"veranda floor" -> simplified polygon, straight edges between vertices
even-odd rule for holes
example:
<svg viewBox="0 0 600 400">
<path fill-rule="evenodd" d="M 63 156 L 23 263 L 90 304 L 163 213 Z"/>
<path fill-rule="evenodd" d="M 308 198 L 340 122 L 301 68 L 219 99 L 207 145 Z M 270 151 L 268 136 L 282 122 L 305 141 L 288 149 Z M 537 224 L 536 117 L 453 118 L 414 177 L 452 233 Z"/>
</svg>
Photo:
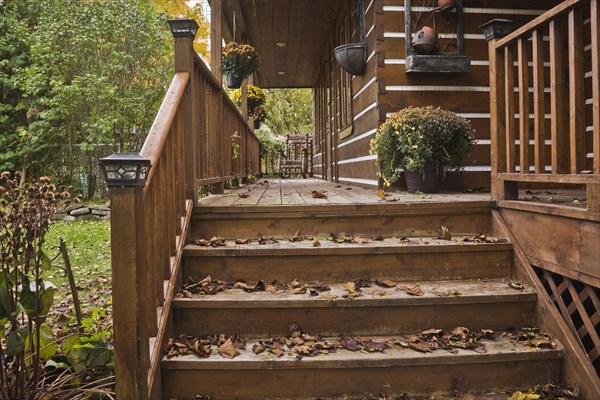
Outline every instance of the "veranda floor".
<svg viewBox="0 0 600 400">
<path fill-rule="evenodd" d="M 211 195 L 200 200 L 200 205 L 213 207 L 234 206 L 301 205 L 324 204 L 377 204 L 389 202 L 410 203 L 433 202 L 447 202 L 484 201 L 492 199 L 489 193 L 440 193 L 428 195 L 403 192 L 395 192 L 387 193 L 383 199 L 378 197 L 376 189 L 368 189 L 309 178 L 307 179 L 260 179 L 253 183 L 236 188 L 226 190 L 225 194 Z"/>
</svg>

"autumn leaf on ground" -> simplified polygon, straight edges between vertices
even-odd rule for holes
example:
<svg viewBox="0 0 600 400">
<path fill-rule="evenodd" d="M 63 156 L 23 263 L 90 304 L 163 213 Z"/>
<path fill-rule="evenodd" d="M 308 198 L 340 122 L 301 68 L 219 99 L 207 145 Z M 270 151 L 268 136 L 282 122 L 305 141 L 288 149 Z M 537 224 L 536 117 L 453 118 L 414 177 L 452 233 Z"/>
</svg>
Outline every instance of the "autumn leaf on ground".
<svg viewBox="0 0 600 400">
<path fill-rule="evenodd" d="M 296 289 L 301 287 L 302 286 L 299 280 L 298 279 L 294 279 L 293 281 L 288 284 L 288 288 L 289 287 L 293 289 Z"/>
<path fill-rule="evenodd" d="M 399 286 L 395 290 L 402 291 L 403 291 L 410 295 L 415 296 L 423 296 L 425 292 L 421 289 L 419 284 L 415 284 L 415 285 L 408 287 L 410 286 L 403 286 L 405 285 Z"/>
<path fill-rule="evenodd" d="M 300 288 L 296 288 L 293 293 L 298 295 L 299 294 L 305 294 L 307 292 L 308 288 L 306 287 L 298 287 Z"/>
<path fill-rule="evenodd" d="M 408 343 L 409 347 L 420 352 L 425 352 L 423 353 L 431 352 L 431 349 L 426 344 L 422 343 Z"/>
<path fill-rule="evenodd" d="M 191 348 L 192 351 L 197 355 L 205 358 L 209 357 L 212 351 L 211 352 L 210 346 L 205 347 L 201 342 L 200 340 L 196 339 L 193 344 Z"/>
<path fill-rule="evenodd" d="M 378 290 L 372 290 L 366 293 L 368 294 L 375 297 L 381 297 L 390 296 L 391 294 L 390 292 L 380 289 L 376 289 Z"/>
<path fill-rule="evenodd" d="M 389 279 L 385 279 L 381 280 L 376 280 L 375 283 L 380 286 L 382 287 L 389 288 L 395 287 L 397 284 L 397 283 Z"/>
<path fill-rule="evenodd" d="M 238 245 L 250 244 L 251 242 L 251 240 L 249 239 L 243 239 L 239 238 L 235 240 L 235 243 Z"/>
<path fill-rule="evenodd" d="M 334 300 L 338 298 L 338 296 L 330 293 L 324 293 L 319 295 L 319 298 L 327 300 Z"/>
<path fill-rule="evenodd" d="M 379 235 L 374 237 L 371 239 L 374 241 L 384 241 L 384 239 L 383 235 Z"/>
<path fill-rule="evenodd" d="M 298 229 L 295 233 L 290 239 L 291 242 L 298 242 L 303 241 L 307 238 L 306 237 L 301 235 L 300 233 L 300 229 Z"/>
<path fill-rule="evenodd" d="M 321 245 L 321 244 L 319 240 L 315 238 L 313 242 L 313 247 L 320 247 Z"/>
<path fill-rule="evenodd" d="M 240 193 L 237 195 L 241 198 L 248 198 L 249 196 L 249 194 L 245 193 Z"/>
<path fill-rule="evenodd" d="M 266 238 L 264 237 L 260 237 L 258 241 L 259 244 L 262 245 L 266 245 L 275 244 L 279 243 L 275 238 L 271 237 Z"/>
<path fill-rule="evenodd" d="M 451 240 L 452 238 L 452 236 L 450 232 L 446 226 L 442 225 L 437 237 L 438 239 L 447 240 Z"/>
<path fill-rule="evenodd" d="M 238 350 L 234 345 L 231 339 L 228 339 L 227 341 L 218 348 L 218 353 L 223 357 L 228 359 L 232 359 L 241 354 Z"/>
<path fill-rule="evenodd" d="M 518 391 L 513 393 L 509 400 L 535 400 L 540 398 L 540 395 L 531 392 L 523 393 L 520 391 Z"/>
<path fill-rule="evenodd" d="M 328 197 L 323 192 L 315 190 L 314 189 L 311 193 L 313 198 L 321 199 L 325 199 Z"/>
<path fill-rule="evenodd" d="M 521 291 L 524 290 L 524 286 L 523 283 L 516 281 L 514 281 L 508 284 L 512 289 L 513 289 Z"/>
</svg>

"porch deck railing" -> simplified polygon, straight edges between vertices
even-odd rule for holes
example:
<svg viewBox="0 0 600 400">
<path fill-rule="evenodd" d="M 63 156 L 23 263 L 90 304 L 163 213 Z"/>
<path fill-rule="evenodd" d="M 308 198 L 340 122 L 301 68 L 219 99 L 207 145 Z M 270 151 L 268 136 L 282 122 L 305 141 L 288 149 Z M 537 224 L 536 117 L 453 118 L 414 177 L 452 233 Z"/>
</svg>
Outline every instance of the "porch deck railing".
<svg viewBox="0 0 600 400">
<path fill-rule="evenodd" d="M 486 32 L 489 43 L 490 71 L 492 183 L 493 195 L 497 201 L 517 199 L 518 182 L 536 182 L 585 185 L 587 189 L 587 206 L 589 210 L 600 211 L 600 74 L 599 51 L 600 33 L 598 4 L 596 0 L 568 0 L 504 37 L 496 33 L 492 24 L 488 25 Z"/>
<path fill-rule="evenodd" d="M 138 399 L 161 398 L 160 364 L 163 346 L 168 337 L 172 336 L 170 306 L 182 279 L 180 270 L 183 248 L 188 240 L 188 230 L 192 211 L 197 199 L 198 185 L 216 184 L 259 172 L 259 142 L 246 120 L 231 101 L 217 80 L 194 51 L 192 45 L 196 30 L 175 33 L 175 75 L 140 153 L 141 157 L 152 162 L 144 187 L 112 187 L 111 192 L 112 219 L 111 223 L 113 303 L 113 320 L 115 355 L 116 390 L 118 399 Z"/>
</svg>

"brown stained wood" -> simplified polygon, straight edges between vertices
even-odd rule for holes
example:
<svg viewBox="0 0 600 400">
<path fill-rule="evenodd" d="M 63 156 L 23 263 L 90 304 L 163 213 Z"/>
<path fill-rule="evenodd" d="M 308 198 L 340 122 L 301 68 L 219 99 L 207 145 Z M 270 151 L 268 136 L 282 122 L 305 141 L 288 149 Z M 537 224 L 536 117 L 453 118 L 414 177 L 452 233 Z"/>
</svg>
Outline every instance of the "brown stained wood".
<svg viewBox="0 0 600 400">
<path fill-rule="evenodd" d="M 175 117 L 190 75 L 188 72 L 178 72 L 173 79 L 157 115 L 139 155 L 150 159 L 153 165 L 158 162 L 158 158 L 161 153 L 170 131 L 171 126 Z M 151 169 L 150 173 L 147 181 L 151 181 L 155 169 Z"/>
<path fill-rule="evenodd" d="M 596 279 L 599 284 L 595 285 L 595 287 L 600 287 L 600 246 L 598 246 L 598 238 L 600 238 L 600 223 L 583 222 L 581 226 L 581 254 L 580 256 L 581 260 L 580 271 L 584 274 L 586 274 Z"/>
<path fill-rule="evenodd" d="M 490 103 L 490 129 L 491 151 L 491 167 L 492 189 L 492 197 L 497 200 L 504 199 L 504 191 L 502 186 L 497 180 L 497 174 L 506 172 L 507 168 L 506 151 L 507 140 L 506 139 L 505 98 L 505 56 L 504 52 L 500 50 L 496 50 L 495 44 L 495 40 L 488 41 L 489 55 L 489 77 L 490 93 L 489 97 Z"/>
<path fill-rule="evenodd" d="M 461 375 L 468 376 L 471 390 L 489 390 L 493 388 L 511 387 L 558 378 L 560 352 L 555 350 L 535 352 L 527 352 L 521 348 L 514 352 L 507 343 L 490 343 L 488 354 L 475 355 L 461 352 L 458 356 L 444 352 L 437 352 L 425 356 L 413 351 L 390 351 L 384 354 L 360 354 L 344 351 L 317 358 L 303 358 L 300 362 L 291 358 L 269 360 L 268 367 L 260 357 L 248 357 L 243 360 L 222 362 L 215 357 L 203 362 L 191 357 L 167 361 L 163 370 L 166 398 L 191 398 L 187 393 L 208 393 L 212 398 L 231 399 L 285 398 L 292 386 L 294 390 L 294 397 L 303 399 L 327 397 L 338 391 L 346 393 L 377 393 L 384 386 L 388 392 L 400 394 L 404 392 L 425 393 L 451 390 L 452 378 Z"/>
<path fill-rule="evenodd" d="M 567 173 L 567 161 L 565 158 L 565 120 L 564 116 L 565 108 L 565 89 L 566 83 L 564 77 L 566 60 L 563 55 L 564 51 L 563 31 L 561 25 L 561 21 L 557 21 L 551 20 L 550 25 L 550 62 L 551 78 L 550 82 L 551 98 L 551 112 L 552 120 L 551 129 L 552 151 L 551 155 L 552 173 L 557 174 Z"/>
<path fill-rule="evenodd" d="M 458 326 L 463 326 L 475 330 L 485 327 L 497 331 L 516 326 L 530 326 L 534 320 L 533 314 L 535 295 L 505 298 L 496 294 L 493 299 L 463 297 L 470 302 L 427 304 L 404 304 L 386 299 L 385 304 L 374 301 L 372 306 L 357 306 L 355 300 L 323 301 L 326 306 L 320 307 L 311 306 L 295 307 L 291 301 L 269 307 L 265 304 L 254 304 L 251 309 L 245 306 L 237 309 L 238 302 L 234 301 L 226 307 L 220 308 L 210 306 L 202 308 L 201 304 L 191 305 L 189 301 L 175 300 L 173 314 L 176 332 L 192 332 L 199 336 L 207 336 L 219 332 L 227 334 L 237 334 L 245 338 L 264 338 L 285 336 L 289 331 L 290 323 L 295 322 L 312 335 L 333 336 L 408 335 L 418 333 L 434 325 L 437 329 L 451 330 Z M 181 303 L 188 303 L 184 309 Z"/>
<path fill-rule="evenodd" d="M 593 161 L 593 170 L 596 175 L 600 174 L 600 9 L 597 0 L 592 0 L 590 3 L 591 48 L 592 86 L 592 95 L 593 99 L 592 110 L 592 118 L 593 124 L 592 137 Z"/>
<path fill-rule="evenodd" d="M 545 118 L 545 102 L 544 55 L 543 31 L 539 28 L 532 32 L 533 62 L 533 80 L 534 136 L 534 143 L 535 173 L 539 174 L 545 172 L 546 161 L 545 152 L 546 145 L 545 144 L 546 131 L 545 127 L 546 123 Z"/>
<path fill-rule="evenodd" d="M 539 213 L 544 214 L 553 215 L 589 221 L 600 222 L 600 215 L 591 213 L 586 210 L 579 209 L 572 207 L 562 205 L 546 204 L 538 204 L 526 201 L 521 201 L 513 200 L 511 201 L 500 201 L 496 204 L 503 208 Z"/>
<path fill-rule="evenodd" d="M 568 15 L 568 49 L 569 71 L 569 125 L 570 174 L 576 174 L 585 169 L 586 154 L 585 149 L 585 98 L 583 85 L 584 83 L 584 69 L 583 60 L 584 56 L 583 47 L 583 20 L 582 11 L 579 7 L 570 11 Z"/>
<path fill-rule="evenodd" d="M 510 275 L 511 253 L 508 245 L 457 246 L 431 245 L 409 246 L 398 243 L 396 247 L 377 247 L 373 244 L 356 248 L 349 246 L 340 246 L 321 238 L 319 248 L 310 248 L 292 243 L 275 246 L 261 246 L 257 249 L 240 248 L 236 251 L 205 251 L 189 246 L 185 250 L 184 267 L 185 275 L 193 277 L 198 280 L 210 275 L 223 280 L 235 280 L 239 279 L 290 282 L 295 278 L 303 281 L 318 280 L 332 282 L 354 281 L 358 277 L 425 281 L 447 279 L 464 279 L 503 278 Z"/>
<path fill-rule="evenodd" d="M 136 282 L 138 278 L 138 263 L 143 255 L 138 252 L 136 240 L 139 234 L 141 239 L 145 239 L 144 234 L 135 223 L 138 202 L 136 198 L 141 196 L 141 189 L 133 189 L 117 188 L 111 190 L 112 215 L 111 222 L 112 261 L 113 293 L 113 328 L 115 355 L 115 380 L 120 399 L 138 399 L 146 388 L 143 382 L 146 376 L 147 361 L 141 353 L 140 343 L 137 338 L 139 330 L 139 317 L 137 307 L 139 300 Z"/>
<path fill-rule="evenodd" d="M 550 24 L 563 14 L 567 12 L 572 8 L 584 2 L 583 0 L 566 0 L 560 4 L 540 16 L 535 18 L 528 23 L 517 29 L 510 34 L 498 41 L 496 45 L 498 48 L 503 47 L 516 40 L 522 36 L 528 33 L 528 31 L 534 30 L 543 23 L 550 22 Z"/>
<path fill-rule="evenodd" d="M 583 323 L 584 331 L 589 337 L 594 345 L 595 349 L 600 349 L 600 338 L 593 322 L 591 321 L 587 311 L 580 297 L 579 292 L 575 288 L 573 284 L 570 279 L 566 279 L 564 282 L 571 296 L 572 301 L 580 316 Z"/>
<path fill-rule="evenodd" d="M 505 120 L 505 134 L 506 156 L 506 172 L 515 172 L 516 160 L 516 155 L 515 132 L 516 128 L 515 113 L 515 96 L 514 89 L 515 85 L 514 72 L 514 52 L 513 47 L 509 46 L 504 48 L 504 73 L 505 77 L 504 82 L 504 87 L 505 99 L 504 104 L 505 108 L 504 112 Z"/>
<path fill-rule="evenodd" d="M 529 153 L 530 128 L 529 109 L 529 67 L 528 69 L 529 56 L 528 43 L 522 38 L 518 40 L 518 54 L 517 58 L 518 66 L 519 109 L 519 132 L 520 146 L 519 144 L 520 154 L 519 164 L 521 174 L 529 173 L 530 160 Z"/>
<path fill-rule="evenodd" d="M 593 366 L 588 361 L 584 351 L 580 346 L 578 336 L 574 335 L 548 295 L 544 286 L 533 270 L 529 262 L 519 239 L 512 234 L 505 221 L 500 211 L 492 211 L 493 221 L 498 230 L 508 237 L 514 245 L 515 257 L 514 269 L 517 278 L 526 283 L 533 285 L 538 293 L 537 313 L 537 325 L 546 331 L 562 343 L 565 353 L 561 375 L 562 380 L 569 382 L 577 382 L 582 390 L 581 395 L 585 398 L 600 398 L 600 380 L 596 374 Z"/>
</svg>

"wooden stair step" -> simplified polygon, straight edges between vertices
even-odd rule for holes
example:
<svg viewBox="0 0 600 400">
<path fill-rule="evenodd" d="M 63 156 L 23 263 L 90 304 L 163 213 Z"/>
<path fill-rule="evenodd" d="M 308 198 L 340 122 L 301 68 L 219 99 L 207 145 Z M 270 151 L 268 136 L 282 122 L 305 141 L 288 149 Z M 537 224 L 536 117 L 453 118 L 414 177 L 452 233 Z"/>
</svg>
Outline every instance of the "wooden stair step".
<svg viewBox="0 0 600 400">
<path fill-rule="evenodd" d="M 291 291 L 272 293 L 265 292 L 247 293 L 239 289 L 234 289 L 214 295 L 194 298 L 177 298 L 173 300 L 174 330 L 178 332 L 202 336 L 217 332 L 246 337 L 268 337 L 284 335 L 291 322 L 295 322 L 314 335 L 407 335 L 431 328 L 450 329 L 459 326 L 475 329 L 487 328 L 497 330 L 532 324 L 536 297 L 535 292 L 529 288 L 519 291 L 511 288 L 506 280 L 487 280 L 483 281 L 440 281 L 420 283 L 419 287 L 423 292 L 422 296 L 409 295 L 405 290 L 385 289 L 375 285 L 361 290 L 362 296 L 352 299 L 343 299 L 343 295 L 349 293 L 341 284 L 330 284 L 331 290 L 316 296 L 295 294 Z"/>
<path fill-rule="evenodd" d="M 294 279 L 309 280 L 342 281 L 364 277 L 376 278 L 428 280 L 494 278 L 510 276 L 512 261 L 512 243 L 476 243 L 447 241 L 430 238 L 410 238 L 406 241 L 388 238 L 383 241 L 372 241 L 366 244 L 336 243 L 322 239 L 320 247 L 313 247 L 313 241 L 291 242 L 283 239 L 276 244 L 260 246 L 255 240 L 250 245 L 237 245 L 232 241 L 227 241 L 227 246 L 215 248 L 187 245 L 184 250 L 183 271 L 185 279 L 192 278 L 198 280 L 208 275 L 224 280 L 236 280 L 240 279 L 288 282 Z"/>
<path fill-rule="evenodd" d="M 350 204 L 328 204 L 304 206 L 289 205 L 240 207 L 195 207 L 192 219 L 192 237 L 209 237 L 216 235 L 229 238 L 282 235 L 293 235 L 298 229 L 304 234 L 317 235 L 341 232 L 364 235 L 373 235 L 386 234 L 390 236 L 434 236 L 442 224 L 455 234 L 489 232 L 491 225 L 491 212 L 493 201 L 473 201 L 453 203 L 433 202 L 414 203 Z"/>
<path fill-rule="evenodd" d="M 389 392 L 399 394 L 404 392 L 418 394 L 452 390 L 452 379 L 463 375 L 469 383 L 469 389 L 473 391 L 526 387 L 557 380 L 559 376 L 562 349 L 536 349 L 511 342 L 508 338 L 500 338 L 494 341 L 485 341 L 487 353 L 478 353 L 468 350 L 460 350 L 455 355 L 441 349 L 427 354 L 404 348 L 389 349 L 382 353 L 365 353 L 342 350 L 323 356 L 298 358 L 292 354 L 285 354 L 280 358 L 262 354 L 256 355 L 250 350 L 254 343 L 250 342 L 240 356 L 230 360 L 214 355 L 207 359 L 201 359 L 193 355 L 162 360 L 162 376 L 165 398 L 192 399 L 196 395 L 209 395 L 211 399 L 312 399 L 329 396 L 342 390 L 348 394 L 378 393 L 384 388 Z M 386 340 L 376 336 L 373 340 Z"/>
</svg>

